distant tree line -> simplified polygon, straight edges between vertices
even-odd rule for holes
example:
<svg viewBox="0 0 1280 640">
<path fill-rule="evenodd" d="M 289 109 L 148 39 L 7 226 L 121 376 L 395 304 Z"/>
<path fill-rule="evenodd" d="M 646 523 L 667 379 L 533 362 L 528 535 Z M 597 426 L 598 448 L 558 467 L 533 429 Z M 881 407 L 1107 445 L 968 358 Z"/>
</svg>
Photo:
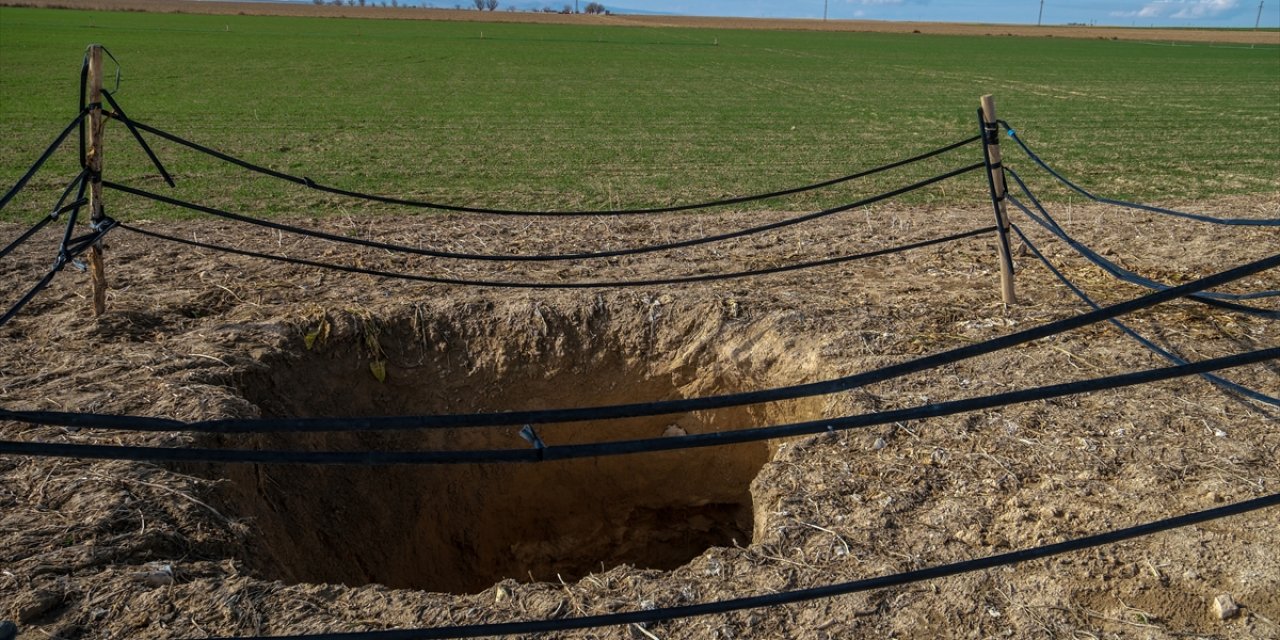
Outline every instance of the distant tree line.
<svg viewBox="0 0 1280 640">
<path fill-rule="evenodd" d="M 349 6 L 354 7 L 378 6 L 385 7 L 389 6 L 395 8 L 402 7 L 409 8 L 413 5 L 399 3 L 398 0 L 391 0 L 388 6 L 388 0 L 317 0 L 311 0 L 315 6 L 331 5 L 337 7 Z M 532 12 L 568 14 L 579 13 L 575 6 L 565 4 L 561 9 L 557 10 L 548 5 L 544 5 L 541 9 L 531 9 Z M 472 0 L 474 6 L 477 11 L 496 11 L 500 5 L 500 0 Z M 603 4 L 596 2 L 589 2 L 580 13 L 599 15 L 606 15 L 611 14 Z M 433 4 L 429 2 L 418 6 L 422 8 L 435 8 Z M 508 6 L 506 11 L 513 12 L 520 10 L 514 6 Z M 453 9 L 462 9 L 464 5 L 454 4 Z"/>
</svg>

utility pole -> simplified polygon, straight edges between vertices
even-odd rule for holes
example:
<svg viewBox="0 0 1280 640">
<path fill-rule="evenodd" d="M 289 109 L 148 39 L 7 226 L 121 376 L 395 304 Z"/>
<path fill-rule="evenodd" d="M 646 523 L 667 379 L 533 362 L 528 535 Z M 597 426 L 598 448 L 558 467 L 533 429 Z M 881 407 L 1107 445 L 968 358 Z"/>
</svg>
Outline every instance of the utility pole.
<svg viewBox="0 0 1280 640">
<path fill-rule="evenodd" d="M 1043 13 L 1044 5 L 1044 0 L 1040 0 L 1039 17 L 1038 15 L 1037 26 L 1041 26 L 1042 24 Z"/>
<path fill-rule="evenodd" d="M 1255 23 L 1255 32 L 1259 29 L 1261 17 L 1263 12 L 1264 0 L 1260 0 L 1257 17 Z"/>
<path fill-rule="evenodd" d="M 824 0 L 824 6 L 823 21 L 826 22 L 828 17 L 828 8 L 829 0 Z"/>
</svg>

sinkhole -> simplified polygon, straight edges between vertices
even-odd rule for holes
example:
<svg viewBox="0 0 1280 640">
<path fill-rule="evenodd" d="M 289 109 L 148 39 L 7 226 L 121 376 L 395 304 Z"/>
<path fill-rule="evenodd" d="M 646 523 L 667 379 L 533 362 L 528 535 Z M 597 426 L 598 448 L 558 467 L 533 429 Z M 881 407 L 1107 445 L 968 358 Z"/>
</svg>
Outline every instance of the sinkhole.
<svg viewBox="0 0 1280 640">
<path fill-rule="evenodd" d="M 262 577 L 294 583 L 372 584 L 453 593 L 477 593 L 502 580 L 537 581 L 572 580 L 622 564 L 665 571 L 681 566 L 713 546 L 750 545 L 755 525 L 750 484 L 772 455 L 769 442 L 535 464 L 360 467 L 296 465 L 206 465 L 195 471 L 218 481 L 216 499 L 252 530 L 242 559 Z M 564 309 L 540 306 L 475 313 L 414 309 L 377 319 L 370 314 L 332 313 L 316 319 L 236 379 L 238 391 L 266 417 L 342 417 L 486 412 L 616 404 L 719 394 L 801 381 L 813 363 L 765 324 L 733 321 L 712 308 L 655 314 L 653 304 L 604 304 Z M 547 446 L 701 433 L 817 417 L 816 400 L 615 421 L 541 425 L 536 430 Z M 517 426 L 390 433 L 333 433 L 208 436 L 196 445 L 243 448 L 325 450 L 499 449 L 528 447 Z"/>
</svg>

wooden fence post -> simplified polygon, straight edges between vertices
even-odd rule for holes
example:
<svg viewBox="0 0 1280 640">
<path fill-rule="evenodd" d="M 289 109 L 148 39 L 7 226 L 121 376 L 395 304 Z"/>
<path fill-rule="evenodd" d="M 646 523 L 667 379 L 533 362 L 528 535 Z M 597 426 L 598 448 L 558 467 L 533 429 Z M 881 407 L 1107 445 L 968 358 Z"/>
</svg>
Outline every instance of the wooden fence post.
<svg viewBox="0 0 1280 640">
<path fill-rule="evenodd" d="M 86 157 L 89 183 L 89 207 L 91 214 L 91 223 L 96 228 L 102 221 L 105 215 L 102 194 L 103 146 L 103 130 L 105 121 L 102 106 L 103 66 L 103 47 L 97 44 L 89 45 L 87 78 L 88 88 L 89 122 L 87 136 L 87 153 Z M 107 283 L 104 264 L 103 243 L 99 241 L 93 244 L 89 252 L 89 264 L 92 282 L 93 313 L 95 317 L 102 315 L 105 309 Z"/>
<path fill-rule="evenodd" d="M 1007 190 L 999 140 L 995 101 L 993 95 L 983 95 L 981 99 L 981 113 L 983 136 L 983 146 L 989 172 L 989 183 L 997 220 L 998 250 L 1001 266 L 1001 274 L 1000 278 L 1002 299 L 1006 305 L 1016 304 L 1013 266 L 1009 238 L 1010 223 L 1007 212 Z"/>
</svg>

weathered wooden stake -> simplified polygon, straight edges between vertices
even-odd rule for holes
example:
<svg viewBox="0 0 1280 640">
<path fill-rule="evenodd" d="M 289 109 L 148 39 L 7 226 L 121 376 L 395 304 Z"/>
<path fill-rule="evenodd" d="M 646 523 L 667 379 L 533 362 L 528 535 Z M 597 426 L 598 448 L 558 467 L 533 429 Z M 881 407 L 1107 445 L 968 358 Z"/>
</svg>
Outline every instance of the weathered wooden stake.
<svg viewBox="0 0 1280 640">
<path fill-rule="evenodd" d="M 990 166 L 990 183 L 993 190 L 991 195 L 995 208 L 999 240 L 998 251 L 1001 264 L 1001 287 L 1002 299 L 1005 304 L 1016 304 L 1013 266 L 1009 240 L 1010 223 L 1007 213 L 1007 187 L 1002 162 L 1002 156 L 999 141 L 995 102 L 992 95 L 983 95 L 981 99 L 982 118 L 984 125 L 984 146 Z M 995 135 L 987 135 L 993 131 L 998 133 Z"/>
<path fill-rule="evenodd" d="M 102 108 L 103 64 L 103 49 L 101 45 L 89 45 L 87 74 L 88 90 L 88 102 L 90 106 L 87 145 L 87 158 L 89 185 L 89 206 L 91 214 L 91 223 L 96 227 L 105 217 L 102 195 L 103 145 L 103 130 L 105 121 Z M 93 244 L 89 252 L 89 264 L 92 282 L 93 313 L 95 317 L 103 314 L 105 310 L 107 282 L 105 272 L 103 245 L 100 241 Z"/>
</svg>

